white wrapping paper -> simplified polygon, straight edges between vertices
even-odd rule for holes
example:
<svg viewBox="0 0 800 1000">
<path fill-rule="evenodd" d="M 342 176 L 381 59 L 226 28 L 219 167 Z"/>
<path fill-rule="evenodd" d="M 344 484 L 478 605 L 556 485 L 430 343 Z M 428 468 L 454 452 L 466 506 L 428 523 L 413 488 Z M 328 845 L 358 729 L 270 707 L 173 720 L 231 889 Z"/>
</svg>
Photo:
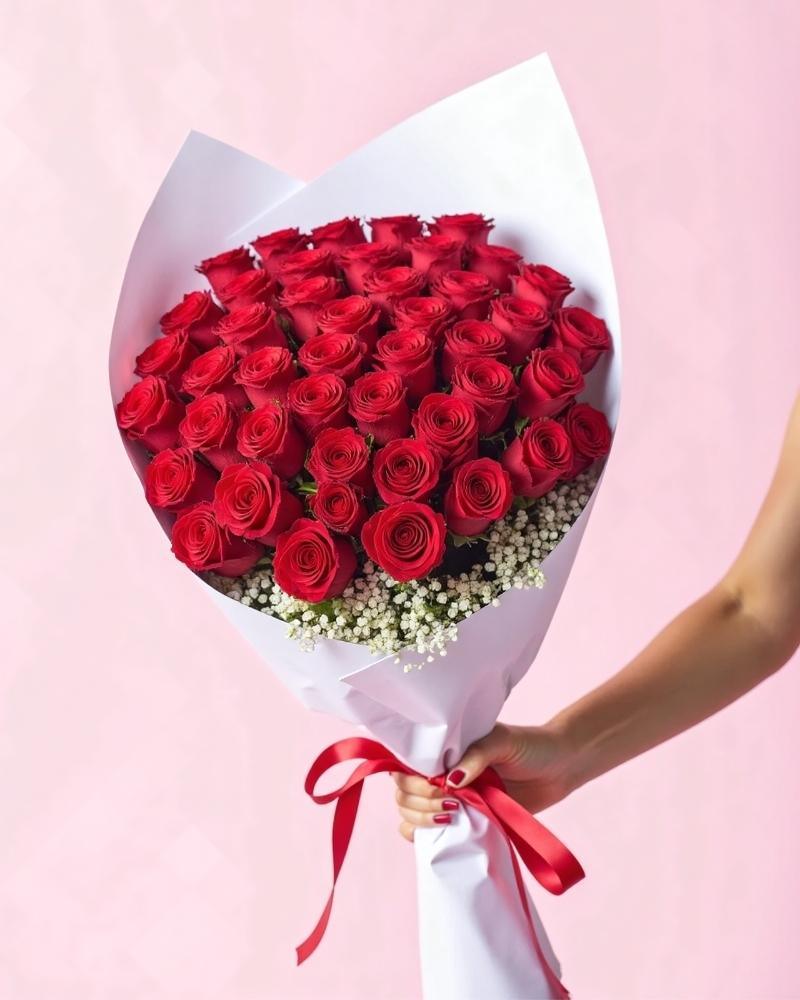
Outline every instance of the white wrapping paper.
<svg viewBox="0 0 800 1000">
<path fill-rule="evenodd" d="M 414 212 L 425 218 L 449 212 L 477 211 L 495 216 L 492 242 L 516 247 L 528 260 L 545 262 L 570 276 L 578 291 L 571 300 L 604 316 L 615 340 L 614 354 L 591 374 L 586 398 L 604 410 L 614 427 L 620 388 L 620 329 L 611 263 L 590 172 L 567 106 L 547 56 L 541 56 L 437 103 L 381 136 L 307 186 L 206 136 L 191 134 L 173 164 L 144 221 L 128 265 L 114 326 L 110 355 L 111 390 L 116 402 L 133 382 L 134 358 L 157 333 L 157 318 L 190 288 L 204 286 L 192 268 L 200 259 L 286 225 L 307 228 L 345 215 L 376 216 Z M 352 644 L 325 639 L 309 654 L 285 637 L 285 624 L 226 598 L 198 580 L 199 585 L 255 647 L 272 670 L 310 708 L 332 713 L 364 729 L 417 771 L 434 775 L 453 765 L 469 743 L 491 729 L 509 693 L 533 662 L 562 592 L 591 510 L 591 503 L 544 564 L 545 589 L 507 592 L 497 608 L 486 608 L 459 625 L 459 638 L 446 657 L 404 673 L 403 664 L 420 662 L 416 653 L 384 657 Z M 549 997 L 549 988 L 533 947 L 514 883 L 505 839 L 480 814 L 462 809 L 451 826 L 417 832 L 416 841 L 423 991 L 428 1000 Z M 126 442 L 131 459 L 141 478 L 145 456 Z M 540 941 L 557 974 L 557 965 L 542 931 Z"/>
</svg>

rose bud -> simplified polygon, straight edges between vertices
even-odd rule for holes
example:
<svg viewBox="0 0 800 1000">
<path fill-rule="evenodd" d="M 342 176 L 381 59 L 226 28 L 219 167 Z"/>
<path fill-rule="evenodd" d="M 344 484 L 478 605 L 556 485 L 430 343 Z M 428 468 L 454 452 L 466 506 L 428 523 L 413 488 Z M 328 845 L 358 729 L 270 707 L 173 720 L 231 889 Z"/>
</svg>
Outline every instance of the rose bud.
<svg viewBox="0 0 800 1000">
<path fill-rule="evenodd" d="M 175 306 L 161 317 L 160 323 L 163 334 L 168 335 L 185 330 L 193 344 L 201 351 L 217 345 L 220 340 L 214 331 L 218 322 L 225 314 L 214 301 L 209 292 L 195 291 L 184 295 L 182 302 Z"/>
<path fill-rule="evenodd" d="M 364 437 L 353 428 L 349 427 L 326 429 L 319 434 L 310 450 L 306 467 L 317 483 L 331 482 L 350 483 L 368 493 L 372 492 L 372 475 L 369 468 L 370 458 L 370 450 Z"/>
<path fill-rule="evenodd" d="M 493 522 L 505 516 L 511 507 L 514 497 L 510 476 L 498 461 L 488 458 L 479 458 L 462 464 L 456 471 L 445 496 L 444 505 L 445 518 L 450 531 L 456 534 L 469 537 L 481 534 Z"/>
<path fill-rule="evenodd" d="M 349 535 L 357 534 L 369 515 L 360 491 L 346 483 L 326 482 L 320 484 L 316 493 L 309 498 L 309 507 L 317 518 L 332 532 Z"/>
<path fill-rule="evenodd" d="M 364 525 L 361 532 L 361 539 L 368 557 L 376 563 L 390 576 L 399 583 L 426 577 L 444 558 L 446 538 L 446 528 L 443 516 L 425 504 L 414 501 L 405 501 L 382 509 L 371 517 Z"/>
<path fill-rule="evenodd" d="M 248 397 L 242 388 L 234 381 L 237 359 L 232 347 L 221 345 L 198 356 L 184 373 L 181 384 L 182 391 L 195 398 L 214 393 L 221 393 L 231 405 L 238 409 L 244 409 L 248 404 Z"/>
<path fill-rule="evenodd" d="M 567 478 L 573 478 L 597 460 L 606 456 L 610 450 L 612 434 L 605 414 L 588 404 L 580 403 L 569 408 L 563 419 L 563 425 L 571 440 L 573 448 L 573 464 Z"/>
<path fill-rule="evenodd" d="M 396 266 L 370 271 L 364 278 L 364 292 L 381 310 L 385 318 L 391 318 L 399 301 L 410 296 L 418 296 L 426 284 L 425 276 L 415 269 L 405 266 Z"/>
<path fill-rule="evenodd" d="M 414 406 L 428 393 L 434 390 L 436 381 L 436 373 L 433 342 L 423 330 L 401 330 L 387 333 L 378 342 L 374 358 L 374 367 L 389 371 L 394 371 L 400 376 L 408 392 L 408 401 Z"/>
<path fill-rule="evenodd" d="M 261 462 L 253 461 L 229 466 L 223 472 L 216 486 L 213 504 L 213 509 L 219 523 L 234 535 L 255 540 L 266 546 L 274 546 L 279 534 L 289 528 L 303 513 L 303 503 L 298 497 L 291 493 L 286 485 L 269 466 Z"/>
<path fill-rule="evenodd" d="M 191 450 L 187 448 L 179 448 L 160 451 L 146 467 L 144 483 L 146 500 L 153 507 L 176 513 L 201 502 L 207 502 L 213 499 L 217 477 L 216 473 L 207 466 L 197 461 Z"/>
<path fill-rule="evenodd" d="M 517 409 L 518 415 L 531 419 L 547 416 L 554 416 L 561 412 L 584 388 L 584 380 L 577 362 L 573 356 L 567 352 L 551 348 L 535 349 L 520 378 L 520 393 Z"/>
<path fill-rule="evenodd" d="M 194 571 L 213 571 L 222 576 L 237 577 L 249 573 L 264 553 L 263 547 L 256 542 L 233 536 L 217 522 L 211 503 L 200 503 L 179 514 L 172 529 L 172 551 L 178 559 Z"/>
<path fill-rule="evenodd" d="M 476 320 L 463 320 L 456 323 L 444 332 L 444 345 L 442 353 L 442 374 L 448 382 L 457 364 L 469 357 L 493 357 L 499 360 L 504 357 L 506 349 L 505 339 L 502 333 L 489 322 Z"/>
<path fill-rule="evenodd" d="M 354 217 L 347 217 L 312 229 L 310 235 L 313 246 L 318 249 L 322 248 L 330 251 L 335 254 L 339 252 L 346 247 L 366 242 L 366 238 L 358 218 Z"/>
<path fill-rule="evenodd" d="M 253 269 L 238 275 L 221 289 L 219 293 L 220 299 L 229 311 L 258 303 L 269 304 L 277 292 L 277 284 L 264 269 Z"/>
<path fill-rule="evenodd" d="M 285 288 L 305 279 L 320 276 L 336 277 L 336 265 L 334 256 L 327 249 L 311 249 L 296 252 L 283 258 L 278 269 L 277 278 Z"/>
<path fill-rule="evenodd" d="M 158 452 L 176 445 L 179 437 L 178 430 L 184 414 L 184 405 L 173 398 L 165 379 L 155 376 L 145 376 L 127 392 L 116 407 L 117 424 L 130 440 L 139 440 L 150 452 Z"/>
<path fill-rule="evenodd" d="M 135 373 L 140 376 L 152 375 L 164 377 L 169 385 L 176 390 L 180 388 L 181 377 L 188 366 L 198 355 L 197 349 L 191 342 L 185 329 L 166 336 L 160 337 L 151 343 L 136 359 Z"/>
<path fill-rule="evenodd" d="M 255 303 L 250 305 L 234 309 L 219 322 L 215 329 L 218 336 L 223 342 L 234 349 L 237 355 L 242 356 L 268 346 L 286 347 L 287 343 L 285 335 L 279 325 L 274 311 L 268 306 L 262 303 Z"/>
<path fill-rule="evenodd" d="M 219 295 L 221 290 L 238 275 L 253 268 L 254 262 L 248 247 L 239 247 L 204 260 L 194 269 L 203 275 L 209 283 L 215 293 Z"/>
<path fill-rule="evenodd" d="M 236 449 L 236 439 L 237 423 L 235 411 L 221 393 L 211 393 L 189 403 L 186 408 L 186 414 L 179 427 L 181 441 L 184 446 L 202 454 L 212 466 L 220 472 L 229 465 L 241 462 L 241 457 Z"/>
<path fill-rule="evenodd" d="M 504 423 L 518 394 L 518 389 L 511 369 L 494 358 L 488 357 L 472 357 L 460 362 L 454 370 L 452 382 L 452 398 L 467 398 L 474 404 L 478 423 L 479 434 L 487 436 L 496 433 Z"/>
<path fill-rule="evenodd" d="M 302 367 L 310 374 L 329 372 L 337 375 L 349 384 L 361 373 L 364 364 L 365 346 L 356 335 L 335 333 L 320 334 L 303 344 L 298 351 L 298 360 Z"/>
<path fill-rule="evenodd" d="M 341 595 L 354 575 L 357 565 L 357 559 L 351 542 L 338 536 L 333 537 L 325 525 L 308 518 L 300 518 L 278 538 L 273 564 L 275 580 L 283 591 L 293 597 L 312 603 L 318 603 Z"/>
<path fill-rule="evenodd" d="M 500 292 L 506 293 L 511 291 L 512 281 L 512 276 L 517 274 L 523 257 L 513 249 L 497 245 L 479 244 L 472 247 L 468 256 L 467 270 L 485 275 Z"/>
<path fill-rule="evenodd" d="M 417 215 L 398 215 L 375 218 L 367 220 L 371 228 L 371 237 L 373 242 L 386 243 L 395 246 L 401 246 L 422 233 L 422 223 Z"/>
<path fill-rule="evenodd" d="M 236 438 L 239 453 L 246 458 L 261 461 L 268 465 L 283 479 L 290 480 L 303 468 L 306 452 L 306 443 L 299 431 L 294 427 L 286 408 L 274 399 L 242 415 Z"/>
<path fill-rule="evenodd" d="M 407 246 L 411 254 L 411 266 L 427 276 L 429 281 L 447 271 L 460 269 L 462 265 L 462 242 L 440 234 L 427 237 L 417 237 L 409 241 Z"/>
<path fill-rule="evenodd" d="M 348 423 L 347 408 L 348 402 L 347 387 L 343 380 L 334 374 L 325 373 L 302 377 L 291 384 L 287 394 L 287 405 L 298 426 L 308 440 L 312 440 L 323 430 L 330 427 L 342 427 Z"/>
<path fill-rule="evenodd" d="M 397 330 L 411 329 L 418 329 L 424 331 L 432 340 L 434 344 L 438 344 L 447 325 L 455 319 L 455 315 L 450 305 L 443 299 L 433 295 L 429 296 L 412 296 L 397 302 L 394 314 L 394 323 Z"/>
<path fill-rule="evenodd" d="M 574 290 L 569 278 L 546 265 L 523 264 L 520 274 L 512 277 L 513 294 L 520 298 L 535 302 L 551 312 L 562 307 L 564 299 Z"/>
<path fill-rule="evenodd" d="M 478 422 L 474 404 L 469 400 L 442 393 L 432 393 L 425 397 L 411 419 L 416 438 L 425 442 L 440 458 L 445 472 L 477 456 L 478 442 Z"/>
<path fill-rule="evenodd" d="M 484 275 L 462 270 L 451 270 L 440 275 L 431 282 L 432 293 L 447 301 L 460 319 L 485 319 L 489 309 L 489 305 L 496 292 L 494 286 Z"/>
<path fill-rule="evenodd" d="M 549 346 L 566 351 L 574 356 L 583 372 L 588 373 L 595 365 L 602 353 L 608 351 L 611 346 L 611 339 L 605 322 L 586 310 L 579 307 L 567 307 L 556 312 L 553 318 L 552 331 L 549 340 Z"/>
<path fill-rule="evenodd" d="M 506 341 L 507 362 L 513 366 L 523 363 L 534 348 L 539 346 L 550 324 L 550 313 L 537 303 L 509 295 L 502 295 L 491 304 L 490 322 L 504 334 Z"/>
<path fill-rule="evenodd" d="M 335 332 L 356 335 L 364 345 L 367 357 L 371 356 L 377 342 L 380 311 L 375 305 L 362 295 L 352 295 L 340 299 L 336 299 L 320 307 L 316 315 L 318 329 L 323 334 Z"/>
<path fill-rule="evenodd" d="M 243 388 L 252 406 L 257 407 L 271 400 L 276 400 L 285 404 L 289 385 L 298 378 L 293 356 L 286 347 L 268 346 L 255 351 L 242 358 L 234 375 L 234 379 Z"/>
<path fill-rule="evenodd" d="M 542 418 L 527 426 L 521 437 L 516 438 L 501 456 L 501 463 L 509 474 L 515 495 L 533 498 L 541 497 L 551 490 L 557 482 L 569 473 L 573 460 L 573 450 L 569 435 L 563 426 L 550 418 Z"/>
<path fill-rule="evenodd" d="M 392 440 L 376 452 L 373 467 L 374 486 L 382 500 L 387 504 L 399 503 L 408 500 L 426 500 L 435 490 L 438 485 L 441 469 L 441 459 L 424 441 L 410 438 Z"/>
<path fill-rule="evenodd" d="M 321 307 L 338 297 L 341 291 L 341 282 L 336 278 L 325 275 L 319 275 L 303 279 L 286 288 L 278 300 L 278 305 L 290 315 L 296 340 L 304 342 L 316 335 L 317 329 L 316 315 Z"/>
<path fill-rule="evenodd" d="M 395 438 L 404 436 L 408 431 L 410 420 L 410 413 L 406 398 L 407 391 L 399 375 L 393 372 L 373 371 L 360 376 L 349 390 L 349 412 L 364 435 L 372 435 L 377 444 L 382 445 Z"/>
<path fill-rule="evenodd" d="M 276 278 L 281 264 L 285 258 L 306 248 L 309 241 L 308 236 L 301 233 L 297 227 L 279 230 L 267 235 L 260 236 L 251 241 L 251 245 L 261 259 L 263 268 L 272 279 Z"/>
<path fill-rule="evenodd" d="M 438 216 L 428 227 L 431 234 L 445 235 L 470 246 L 487 243 L 489 233 L 494 227 L 494 220 L 485 218 L 482 214 L 471 213 Z"/>
<path fill-rule="evenodd" d="M 400 247 L 384 243 L 363 243 L 346 248 L 338 254 L 338 262 L 344 274 L 346 283 L 351 291 L 359 294 L 364 292 L 364 278 L 371 270 L 382 269 L 409 263 L 410 255 Z"/>
</svg>

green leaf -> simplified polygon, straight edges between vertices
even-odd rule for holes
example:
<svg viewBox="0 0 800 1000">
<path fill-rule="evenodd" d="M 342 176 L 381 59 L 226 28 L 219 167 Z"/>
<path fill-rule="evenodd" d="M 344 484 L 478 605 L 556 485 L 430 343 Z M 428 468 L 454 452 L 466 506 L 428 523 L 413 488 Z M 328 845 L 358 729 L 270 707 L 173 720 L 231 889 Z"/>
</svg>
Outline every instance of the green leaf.
<svg viewBox="0 0 800 1000">
<path fill-rule="evenodd" d="M 318 484 L 314 481 L 308 481 L 304 482 L 300 482 L 296 487 L 297 492 L 304 495 L 311 494 L 315 494 L 318 490 Z"/>
<path fill-rule="evenodd" d="M 530 424 L 530 418 L 524 417 L 520 417 L 515 420 L 514 427 L 515 433 L 518 437 L 526 427 Z"/>
</svg>

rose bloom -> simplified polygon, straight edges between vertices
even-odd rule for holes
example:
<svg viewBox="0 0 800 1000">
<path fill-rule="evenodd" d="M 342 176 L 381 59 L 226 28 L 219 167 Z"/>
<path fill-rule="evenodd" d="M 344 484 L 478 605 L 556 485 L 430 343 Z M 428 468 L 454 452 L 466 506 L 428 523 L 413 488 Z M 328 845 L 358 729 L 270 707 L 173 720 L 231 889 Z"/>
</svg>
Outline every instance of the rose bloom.
<svg viewBox="0 0 800 1000">
<path fill-rule="evenodd" d="M 574 290 L 569 278 L 547 265 L 524 264 L 519 275 L 512 278 L 513 293 L 520 298 L 535 302 L 551 312 L 562 307 L 564 299 Z"/>
<path fill-rule="evenodd" d="M 372 270 L 383 269 L 408 263 L 410 255 L 398 246 L 386 243 L 373 243 L 357 244 L 346 248 L 339 253 L 338 260 L 349 289 L 355 293 L 364 293 L 364 277 Z"/>
<path fill-rule="evenodd" d="M 172 531 L 172 550 L 176 557 L 194 571 L 213 571 L 225 577 L 237 577 L 249 573 L 264 553 L 263 547 L 256 542 L 234 536 L 217 522 L 211 503 L 198 504 L 179 514 Z"/>
<path fill-rule="evenodd" d="M 395 372 L 400 376 L 407 390 L 409 402 L 414 405 L 435 388 L 436 380 L 436 372 L 433 343 L 424 331 L 416 330 L 398 330 L 388 333 L 379 339 L 374 356 L 374 363 L 376 367 Z"/>
<path fill-rule="evenodd" d="M 242 414 L 237 434 L 237 447 L 240 454 L 246 458 L 259 460 L 267 464 L 282 478 L 288 480 L 294 477 L 302 468 L 305 460 L 306 450 L 305 440 L 293 424 L 286 408 L 277 401 L 273 400 Z"/>
<path fill-rule="evenodd" d="M 357 336 L 335 332 L 315 336 L 302 345 L 298 352 L 298 362 L 310 374 L 329 372 L 337 375 L 349 384 L 361 373 L 364 362 L 365 348 L 363 343 Z"/>
<path fill-rule="evenodd" d="M 336 265 L 334 256 L 329 250 L 321 249 L 300 250 L 283 258 L 278 268 L 277 278 L 287 288 L 301 280 L 318 276 L 325 276 L 336 277 Z"/>
<path fill-rule="evenodd" d="M 477 456 L 478 440 L 478 422 L 474 404 L 469 400 L 442 393 L 432 393 L 425 397 L 411 419 L 416 438 L 427 443 L 431 449 L 439 455 L 445 472 Z"/>
<path fill-rule="evenodd" d="M 523 257 L 513 249 L 497 245 L 477 244 L 471 248 L 468 258 L 467 269 L 473 272 L 485 275 L 499 291 L 505 293 L 511 291 L 512 283 L 512 276 L 517 274 Z"/>
<path fill-rule="evenodd" d="M 538 304 L 512 295 L 502 295 L 491 304 L 490 322 L 502 332 L 506 340 L 507 361 L 512 366 L 520 364 L 528 357 L 533 349 L 539 346 L 550 324 L 550 313 Z"/>
<path fill-rule="evenodd" d="M 216 473 L 207 466 L 197 461 L 191 450 L 187 448 L 177 448 L 160 451 L 145 468 L 145 495 L 148 502 L 152 507 L 176 513 L 198 503 L 212 501 L 217 478 Z"/>
<path fill-rule="evenodd" d="M 445 235 L 470 246 L 487 243 L 489 233 L 494 227 L 494 221 L 476 213 L 443 215 L 435 218 L 433 223 L 429 224 L 429 230 L 432 234 Z"/>
<path fill-rule="evenodd" d="M 248 247 L 239 247 L 204 260 L 194 269 L 204 275 L 214 291 L 218 296 L 225 286 L 238 275 L 253 268 L 254 264 Z"/>
<path fill-rule="evenodd" d="M 383 501 L 388 504 L 398 503 L 408 500 L 426 500 L 438 486 L 441 469 L 441 459 L 424 441 L 410 438 L 392 440 L 376 452 L 373 467 L 373 477 L 376 490 Z"/>
<path fill-rule="evenodd" d="M 406 397 L 407 391 L 399 375 L 393 372 L 373 371 L 360 376 L 349 390 L 349 411 L 361 432 L 366 435 L 372 435 L 377 444 L 385 444 L 392 439 L 404 436 L 408 430 L 410 421 L 410 413 Z"/>
<path fill-rule="evenodd" d="M 419 295 L 426 283 L 425 276 L 415 269 L 405 266 L 396 266 L 368 272 L 364 279 L 364 292 L 382 311 L 385 317 L 391 317 L 398 302 L 406 297 Z"/>
<path fill-rule="evenodd" d="M 518 415 L 532 419 L 545 416 L 554 416 L 561 412 L 584 388 L 584 379 L 577 362 L 574 357 L 567 352 L 551 348 L 535 349 L 520 378 L 520 393 L 517 409 Z"/>
<path fill-rule="evenodd" d="M 362 295 L 353 295 L 334 300 L 320 307 L 316 314 L 317 327 L 321 333 L 342 333 L 356 335 L 365 346 L 367 357 L 371 356 L 377 342 L 380 317 L 380 311 L 375 305 Z"/>
<path fill-rule="evenodd" d="M 361 492 L 348 483 L 324 482 L 319 485 L 317 492 L 310 497 L 309 506 L 316 517 L 331 531 L 339 534 L 352 535 L 357 534 L 369 515 Z"/>
<path fill-rule="evenodd" d="M 160 337 L 151 343 L 136 359 L 135 373 L 140 376 L 152 375 L 164 377 L 172 388 L 179 389 L 182 375 L 188 366 L 198 355 L 197 349 L 191 342 L 185 329 L 180 330 L 167 336 Z"/>
<path fill-rule="evenodd" d="M 587 374 L 594 367 L 602 353 L 608 351 L 611 346 L 611 339 L 605 322 L 581 307 L 568 307 L 555 312 L 549 346 L 569 352 L 575 357 L 582 371 Z"/>
<path fill-rule="evenodd" d="M 274 546 L 279 534 L 289 528 L 303 513 L 303 505 L 299 498 L 290 492 L 287 486 L 268 465 L 255 461 L 228 466 L 223 472 L 216 486 L 213 504 L 213 509 L 219 523 L 230 530 L 232 534 L 257 541 L 266 546 Z"/>
<path fill-rule="evenodd" d="M 492 357 L 472 357 L 464 360 L 457 365 L 454 371 L 452 381 L 452 398 L 466 398 L 474 404 L 478 423 L 479 435 L 492 435 L 503 425 L 518 394 L 518 389 L 511 369 Z"/>
<path fill-rule="evenodd" d="M 444 517 L 427 505 L 416 501 L 405 501 L 382 509 L 371 517 L 364 525 L 361 532 L 361 539 L 368 557 L 376 563 L 390 576 L 399 582 L 404 582 L 425 577 L 443 560 L 445 551 L 446 529 Z"/>
<path fill-rule="evenodd" d="M 286 338 L 277 321 L 274 311 L 262 302 L 231 310 L 217 325 L 215 331 L 223 342 L 234 349 L 239 356 L 244 356 L 263 347 L 270 346 L 285 347 L 287 343 Z"/>
<path fill-rule="evenodd" d="M 371 228 L 371 237 L 373 242 L 386 243 L 395 246 L 401 246 L 415 237 L 420 235 L 422 231 L 422 223 L 417 215 L 397 215 L 368 219 L 368 223 Z"/>
<path fill-rule="evenodd" d="M 316 335 L 317 329 L 316 315 L 321 307 L 339 296 L 341 289 L 341 283 L 338 279 L 325 275 L 319 275 L 300 280 L 284 290 L 278 301 L 279 306 L 289 314 L 297 341 L 305 342 Z"/>
<path fill-rule="evenodd" d="M 490 458 L 478 458 L 462 465 L 457 469 L 445 496 L 444 507 L 446 521 L 449 529 L 456 534 L 469 537 L 483 533 L 491 523 L 505 516 L 511 507 L 514 497 L 510 476 L 500 463 Z"/>
<path fill-rule="evenodd" d="M 302 233 L 295 227 L 275 231 L 270 234 L 258 237 L 250 243 L 261 259 L 263 268 L 272 279 L 276 278 L 281 264 L 285 258 L 306 248 L 308 243 L 308 236 Z"/>
<path fill-rule="evenodd" d="M 312 243 L 315 248 L 321 248 L 336 253 L 349 246 L 364 243 L 366 239 L 359 220 L 354 217 L 347 217 L 312 229 L 310 234 Z"/>
<path fill-rule="evenodd" d="M 270 400 L 286 401 L 289 385 L 298 378 L 293 355 L 286 347 L 267 346 L 251 353 L 242 358 L 234 375 L 234 379 L 244 390 L 251 404 L 257 407 Z"/>
<path fill-rule="evenodd" d="M 150 452 L 158 452 L 174 446 L 178 440 L 178 428 L 184 414 L 184 406 L 174 398 L 165 379 L 155 376 L 145 376 L 127 392 L 116 407 L 117 424 L 130 440 L 139 440 Z"/>
<path fill-rule="evenodd" d="M 460 269 L 462 265 L 462 242 L 440 234 L 427 237 L 417 237 L 409 241 L 407 246 L 411 254 L 411 266 L 426 275 L 429 281 L 447 271 Z"/>
<path fill-rule="evenodd" d="M 348 399 L 346 385 L 342 379 L 332 373 L 322 373 L 301 378 L 291 384 L 287 394 L 287 405 L 298 426 L 308 440 L 312 440 L 323 430 L 330 427 L 340 427 L 348 424 L 347 409 Z"/>
<path fill-rule="evenodd" d="M 517 437 L 504 452 L 501 457 L 501 463 L 510 475 L 515 495 L 533 498 L 541 497 L 551 490 L 559 480 L 566 477 L 571 470 L 573 459 L 573 450 L 569 435 L 562 425 L 549 418 L 540 418 L 526 427 L 521 437 Z"/>
<path fill-rule="evenodd" d="M 191 364 L 183 375 L 181 386 L 183 391 L 195 399 L 213 392 L 221 393 L 231 405 L 238 409 L 242 409 L 248 405 L 248 397 L 242 388 L 234 380 L 237 361 L 235 352 L 231 347 L 220 345 L 198 356 Z"/>
<path fill-rule="evenodd" d="M 229 310 L 237 309 L 257 303 L 269 304 L 277 292 L 277 284 L 264 269 L 252 269 L 238 275 L 221 289 L 219 293 L 220 299 Z"/>
<path fill-rule="evenodd" d="M 201 453 L 214 468 L 221 472 L 229 465 L 237 463 L 242 459 L 236 449 L 237 418 L 233 408 L 221 393 L 211 393 L 195 400 L 187 405 L 185 417 L 179 425 L 180 440 L 184 446 Z"/>
<path fill-rule="evenodd" d="M 504 357 L 506 348 L 505 339 L 501 332 L 489 322 L 476 320 L 461 320 L 445 331 L 441 365 L 444 378 L 449 381 L 457 364 L 469 357 L 493 357 L 499 360 Z"/>
<path fill-rule="evenodd" d="M 278 538 L 273 564 L 275 580 L 284 592 L 300 600 L 316 603 L 341 595 L 354 575 L 357 565 L 357 560 L 352 544 L 340 536 L 333 537 L 325 524 L 306 518 L 300 518 Z"/>
<path fill-rule="evenodd" d="M 370 450 L 364 437 L 350 426 L 323 430 L 316 439 L 310 451 L 306 465 L 307 469 L 318 483 L 328 482 L 351 483 L 366 492 L 372 492 L 372 477 L 369 466 L 370 462 Z"/>
<path fill-rule="evenodd" d="M 397 330 L 412 329 L 418 329 L 423 331 L 433 340 L 434 344 L 438 344 L 446 327 L 453 321 L 455 315 L 449 303 L 437 296 L 411 296 L 396 303 L 394 314 L 394 323 Z"/>
<path fill-rule="evenodd" d="M 220 340 L 214 331 L 218 322 L 225 314 L 214 301 L 209 292 L 195 291 L 184 295 L 183 300 L 162 316 L 159 323 L 164 334 L 168 335 L 185 330 L 192 343 L 201 351 L 217 345 Z"/>
<path fill-rule="evenodd" d="M 462 270 L 451 270 L 440 275 L 431 282 L 431 292 L 448 302 L 460 319 L 485 319 L 488 311 L 490 302 L 495 294 L 495 289 L 491 282 L 484 275 Z"/>
<path fill-rule="evenodd" d="M 574 458 L 570 474 L 571 479 L 589 466 L 595 461 L 606 456 L 610 450 L 612 437 L 611 431 L 604 413 L 585 403 L 579 403 L 569 409 L 563 419 L 563 424 L 572 442 Z"/>
</svg>

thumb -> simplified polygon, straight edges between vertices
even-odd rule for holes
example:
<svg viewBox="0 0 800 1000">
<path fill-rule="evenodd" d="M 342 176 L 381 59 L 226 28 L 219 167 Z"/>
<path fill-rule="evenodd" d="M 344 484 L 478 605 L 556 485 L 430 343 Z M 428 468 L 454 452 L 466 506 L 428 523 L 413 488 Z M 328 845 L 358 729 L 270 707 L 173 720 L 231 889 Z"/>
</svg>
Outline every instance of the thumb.
<svg viewBox="0 0 800 1000">
<path fill-rule="evenodd" d="M 447 777 L 447 784 L 453 787 L 463 787 L 470 784 L 488 767 L 507 758 L 509 751 L 509 732 L 504 726 L 497 724 L 491 732 L 481 739 L 475 742 L 468 748 L 459 762 L 450 772 Z"/>
</svg>

